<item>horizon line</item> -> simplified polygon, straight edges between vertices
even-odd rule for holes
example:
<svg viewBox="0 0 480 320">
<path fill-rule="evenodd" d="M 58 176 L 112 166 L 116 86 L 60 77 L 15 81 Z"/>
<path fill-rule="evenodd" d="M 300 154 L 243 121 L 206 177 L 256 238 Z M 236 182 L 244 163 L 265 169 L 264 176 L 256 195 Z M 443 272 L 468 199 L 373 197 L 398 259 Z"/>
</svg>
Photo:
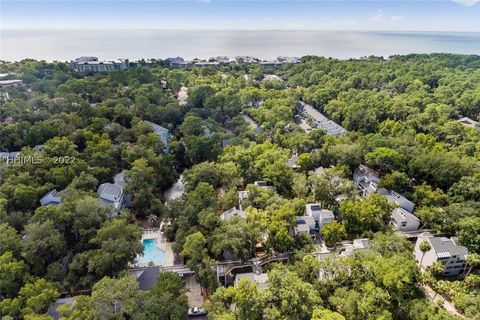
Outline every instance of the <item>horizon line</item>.
<svg viewBox="0 0 480 320">
<path fill-rule="evenodd" d="M 261 31 L 259 32 L 268 31 L 280 31 L 284 32 L 289 31 L 313 31 L 336 32 L 355 32 L 360 33 L 364 32 L 400 33 L 433 33 L 437 32 L 448 33 L 472 33 L 476 34 L 480 33 L 480 30 L 474 31 L 468 30 L 443 30 L 437 29 L 433 30 L 388 30 L 366 29 L 360 30 L 356 29 L 277 29 L 242 29 L 225 29 L 203 28 L 205 29 L 181 28 L 129 28 L 83 28 L 80 27 L 76 28 L 72 27 L 67 28 L 49 27 L 36 28 L 30 27 L 20 27 L 6 28 L 0 27 L 0 32 L 5 31 L 17 30 L 28 31 L 39 31 L 46 30 L 59 31 L 63 30 L 76 31 L 102 30 L 107 31 L 193 31 L 197 32 L 208 31 Z"/>
</svg>

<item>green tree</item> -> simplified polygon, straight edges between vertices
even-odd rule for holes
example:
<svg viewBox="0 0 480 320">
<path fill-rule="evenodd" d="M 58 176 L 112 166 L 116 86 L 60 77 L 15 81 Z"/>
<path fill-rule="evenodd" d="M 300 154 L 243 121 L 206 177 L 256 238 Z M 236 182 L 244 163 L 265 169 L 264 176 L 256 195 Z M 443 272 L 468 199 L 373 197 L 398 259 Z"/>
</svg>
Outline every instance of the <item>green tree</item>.
<svg viewBox="0 0 480 320">
<path fill-rule="evenodd" d="M 141 229 L 138 225 L 130 224 L 118 219 L 108 221 L 99 229 L 95 237 L 90 240 L 91 244 L 98 248 L 91 251 L 88 261 L 88 271 L 93 273 L 99 277 L 110 276 L 116 276 L 120 271 L 124 270 L 128 263 L 133 261 L 137 256 L 143 252 L 143 246 L 141 242 Z"/>
<path fill-rule="evenodd" d="M 401 154 L 397 151 L 393 149 L 383 147 L 379 147 L 365 156 L 365 160 L 367 165 L 377 170 L 381 173 L 391 172 L 394 170 L 402 169 L 403 165 L 403 158 Z"/>
<path fill-rule="evenodd" d="M 419 265 L 421 268 L 423 260 L 425 253 L 431 250 L 431 245 L 429 241 L 423 240 L 420 244 L 419 246 L 420 250 L 422 253 L 422 257 L 419 262 Z"/>
<path fill-rule="evenodd" d="M 312 316 L 311 320 L 345 320 L 345 317 L 338 313 L 327 309 L 315 309 L 312 315 Z"/>
<path fill-rule="evenodd" d="M 11 227 L 6 223 L 0 223 L 0 256 L 6 252 L 10 252 L 14 254 L 18 254 L 21 248 L 21 237 L 17 233 L 15 229 Z"/>
<path fill-rule="evenodd" d="M 338 222 L 338 221 L 334 221 L 324 225 L 321 229 L 321 233 L 323 236 L 327 245 L 332 246 L 336 243 L 346 238 L 347 234 L 344 225 Z"/>
<path fill-rule="evenodd" d="M 16 260 L 13 256 L 11 252 L 4 252 L 0 257 L 0 298 L 11 298 L 15 296 L 19 291 L 22 286 L 28 278 L 28 272 L 27 267 L 22 260 Z"/>
<path fill-rule="evenodd" d="M 31 267 L 34 274 L 41 275 L 46 271 L 46 266 L 51 263 L 58 260 L 66 251 L 65 241 L 63 236 L 55 227 L 51 219 L 39 224 L 28 224 L 25 229 L 26 237 L 22 244 L 22 255 Z"/>
</svg>

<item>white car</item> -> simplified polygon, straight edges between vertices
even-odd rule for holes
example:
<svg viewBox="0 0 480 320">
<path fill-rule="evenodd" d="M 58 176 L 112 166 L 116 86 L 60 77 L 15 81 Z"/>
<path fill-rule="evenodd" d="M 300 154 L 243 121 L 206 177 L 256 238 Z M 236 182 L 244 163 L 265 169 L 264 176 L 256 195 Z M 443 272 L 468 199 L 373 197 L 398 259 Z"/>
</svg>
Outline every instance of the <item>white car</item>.
<svg viewBox="0 0 480 320">
<path fill-rule="evenodd" d="M 199 307 L 188 308 L 188 316 L 190 317 L 206 315 L 207 313 L 203 308 Z"/>
</svg>

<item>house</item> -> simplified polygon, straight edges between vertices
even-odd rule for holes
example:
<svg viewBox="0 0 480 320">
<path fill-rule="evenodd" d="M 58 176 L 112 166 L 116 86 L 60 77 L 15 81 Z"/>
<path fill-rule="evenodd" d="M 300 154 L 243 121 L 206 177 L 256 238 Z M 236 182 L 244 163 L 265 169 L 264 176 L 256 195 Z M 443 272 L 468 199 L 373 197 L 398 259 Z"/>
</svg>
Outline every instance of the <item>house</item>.
<svg viewBox="0 0 480 320">
<path fill-rule="evenodd" d="M 102 72 L 108 72 L 116 70 L 123 70 L 129 67 L 129 59 L 121 59 L 109 61 L 99 61 L 97 57 L 86 56 L 84 57 L 80 57 L 69 63 L 70 67 L 77 72 L 95 72 L 93 73 Z"/>
<path fill-rule="evenodd" d="M 468 255 L 468 250 L 463 246 L 457 244 L 457 239 L 454 237 L 450 238 L 442 237 L 437 237 L 425 234 L 423 234 L 417 238 L 414 250 L 415 259 L 420 263 L 421 268 L 425 269 L 432 265 L 437 261 L 441 262 L 444 267 L 443 276 L 458 276 L 465 272 L 466 268 L 466 258 Z M 430 243 L 431 249 L 424 254 L 420 249 L 420 245 L 422 241 L 426 241 Z"/>
<path fill-rule="evenodd" d="M 367 196 L 377 191 L 380 180 L 378 173 L 366 166 L 361 164 L 354 172 L 353 180 L 355 185 L 358 187 L 362 196 Z"/>
<path fill-rule="evenodd" d="M 225 221 L 230 219 L 235 216 L 237 216 L 241 218 L 246 219 L 246 215 L 245 211 L 237 209 L 236 207 L 232 207 L 232 208 L 228 210 L 221 213 L 220 218 L 221 220 Z"/>
<path fill-rule="evenodd" d="M 417 231 L 420 224 L 420 220 L 414 215 L 401 207 L 397 207 L 392 211 L 391 218 L 391 223 L 396 231 L 408 232 L 411 231 Z"/>
<path fill-rule="evenodd" d="M 478 122 L 468 117 L 463 117 L 457 121 L 459 122 L 459 123 L 467 127 L 473 128 L 477 128 L 478 126 Z"/>
<path fill-rule="evenodd" d="M 378 193 L 386 197 L 389 203 L 393 204 L 411 213 L 413 212 L 415 205 L 414 203 L 406 198 L 402 195 L 394 191 L 387 190 L 383 188 L 379 188 L 381 189 L 378 189 Z"/>
<path fill-rule="evenodd" d="M 312 127 L 322 129 L 326 131 L 328 135 L 345 135 L 349 132 L 347 130 L 338 124 L 328 118 L 312 106 L 300 101 L 299 104 L 299 113 L 304 117 L 310 119 Z"/>
<path fill-rule="evenodd" d="M 159 125 L 149 121 L 145 121 L 152 129 L 156 135 L 157 134 L 159 136 L 162 142 L 165 146 L 164 152 L 168 152 L 168 144 L 171 138 L 170 133 L 168 129 Z"/>
<path fill-rule="evenodd" d="M 22 80 L 0 80 L 0 88 L 12 87 L 16 87 L 24 84 Z"/>
<path fill-rule="evenodd" d="M 333 212 L 330 210 L 322 209 L 320 205 L 321 204 L 307 204 L 305 210 L 305 216 L 307 216 L 311 217 L 315 220 L 316 224 L 316 229 L 317 231 L 321 229 L 324 225 L 335 220 Z"/>
<path fill-rule="evenodd" d="M 268 274 L 266 273 L 256 273 L 250 272 L 252 273 L 241 273 L 236 275 L 235 280 L 235 286 L 238 286 L 238 282 L 243 279 L 247 279 L 251 282 L 256 284 L 258 289 L 266 289 L 268 286 Z"/>
<path fill-rule="evenodd" d="M 114 183 L 104 183 L 100 185 L 97 191 L 101 207 L 112 207 L 111 216 L 116 216 L 119 210 L 123 209 L 128 203 L 128 196 L 125 195 L 124 190 L 125 185 L 124 178 L 124 171 L 114 176 Z"/>
<path fill-rule="evenodd" d="M 189 62 L 184 60 L 182 57 L 175 57 L 173 58 L 168 58 L 164 60 L 170 67 L 187 67 L 189 64 Z"/>
<path fill-rule="evenodd" d="M 53 319 L 57 320 L 61 318 L 61 316 L 58 312 L 58 308 L 63 305 L 67 304 L 70 305 L 76 302 L 75 298 L 71 297 L 73 298 L 62 298 L 55 300 L 55 301 L 48 309 L 47 314 L 53 318 Z"/>
<path fill-rule="evenodd" d="M 58 193 L 56 189 L 53 189 L 43 196 L 40 200 L 41 206 L 51 205 L 54 206 L 58 206 L 61 202 L 62 199 L 60 194 Z"/>
<path fill-rule="evenodd" d="M 344 252 L 343 250 L 340 255 L 346 257 L 354 255 L 355 252 L 359 250 L 364 250 L 369 248 L 370 246 L 370 242 L 368 238 L 363 238 L 361 239 L 354 239 L 353 243 L 351 245 L 347 245 L 346 244 Z"/>
<path fill-rule="evenodd" d="M 294 234 L 297 235 L 301 233 L 310 234 L 308 235 L 314 236 L 316 233 L 316 223 L 314 218 L 310 216 L 300 216 L 296 217 L 296 225 L 294 228 Z"/>
<path fill-rule="evenodd" d="M 252 63 L 256 63 L 260 61 L 261 60 L 255 57 L 249 56 L 239 56 L 235 57 L 236 64 Z"/>
</svg>

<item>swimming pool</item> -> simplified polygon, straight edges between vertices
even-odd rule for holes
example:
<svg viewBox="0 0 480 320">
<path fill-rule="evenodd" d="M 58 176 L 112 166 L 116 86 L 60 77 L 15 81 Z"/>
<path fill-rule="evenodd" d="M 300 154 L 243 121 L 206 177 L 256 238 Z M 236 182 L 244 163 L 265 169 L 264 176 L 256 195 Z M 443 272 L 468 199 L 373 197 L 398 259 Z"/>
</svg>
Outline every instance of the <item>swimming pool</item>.
<svg viewBox="0 0 480 320">
<path fill-rule="evenodd" d="M 143 255 L 139 258 L 139 262 L 144 264 L 148 264 L 152 262 L 156 265 L 161 265 L 164 263 L 165 257 L 165 252 L 159 248 L 158 248 L 156 243 L 156 239 L 144 239 L 143 242 L 144 247 L 144 251 Z"/>
</svg>

